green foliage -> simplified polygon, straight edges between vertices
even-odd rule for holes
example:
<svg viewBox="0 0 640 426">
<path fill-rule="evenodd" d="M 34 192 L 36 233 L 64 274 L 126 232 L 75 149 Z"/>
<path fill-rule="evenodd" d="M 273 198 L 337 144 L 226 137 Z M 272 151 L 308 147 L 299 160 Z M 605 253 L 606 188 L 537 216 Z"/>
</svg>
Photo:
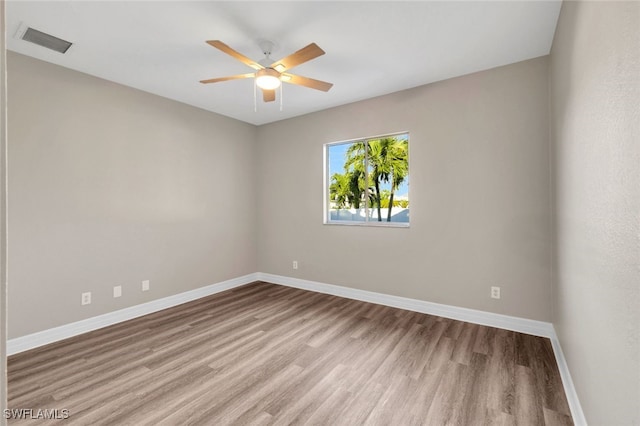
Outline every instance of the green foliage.
<svg viewBox="0 0 640 426">
<path fill-rule="evenodd" d="M 391 200 L 391 191 L 385 189 L 381 191 L 381 208 L 388 208 L 390 204 Z M 403 199 L 399 200 L 395 199 L 393 201 L 392 207 L 409 208 L 409 200 Z"/>
<path fill-rule="evenodd" d="M 350 195 L 349 180 L 349 176 L 345 174 L 334 173 L 331 179 L 331 183 L 329 188 L 330 196 L 330 200 L 335 203 L 335 208 L 340 209 L 344 209 L 346 206 L 351 204 Z"/>
<path fill-rule="evenodd" d="M 369 206 L 377 209 L 379 222 L 381 219 L 381 208 L 388 208 L 387 221 L 391 221 L 391 207 L 408 207 L 408 200 L 394 200 L 394 194 L 407 177 L 409 172 L 408 155 L 408 141 L 391 137 L 373 140 L 354 142 L 348 149 L 343 174 L 336 173 L 331 177 L 330 192 L 330 199 L 338 209 L 353 208 L 359 209 L 367 197 Z M 381 189 L 381 184 L 390 184 L 390 189 Z"/>
</svg>

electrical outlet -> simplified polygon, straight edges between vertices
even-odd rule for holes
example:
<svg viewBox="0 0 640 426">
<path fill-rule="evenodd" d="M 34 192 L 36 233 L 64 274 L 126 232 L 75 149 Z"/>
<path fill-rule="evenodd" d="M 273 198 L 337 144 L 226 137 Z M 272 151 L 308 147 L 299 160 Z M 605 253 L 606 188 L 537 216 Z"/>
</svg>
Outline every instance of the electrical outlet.
<svg viewBox="0 0 640 426">
<path fill-rule="evenodd" d="M 293 269 L 296 270 L 298 269 L 298 261 L 294 260 L 293 263 Z"/>
<path fill-rule="evenodd" d="M 122 295 L 122 286 L 114 286 L 113 289 L 113 297 L 116 298 L 121 297 Z"/>
<path fill-rule="evenodd" d="M 491 289 L 491 298 L 496 299 L 500 299 L 501 297 L 501 291 L 500 287 L 494 286 L 492 286 Z"/>
<path fill-rule="evenodd" d="M 145 280 L 143 281 L 142 282 L 142 291 L 148 291 L 150 288 L 150 282 L 149 280 Z"/>
<path fill-rule="evenodd" d="M 91 304 L 91 292 L 83 292 L 81 298 L 81 305 L 86 305 Z"/>
</svg>

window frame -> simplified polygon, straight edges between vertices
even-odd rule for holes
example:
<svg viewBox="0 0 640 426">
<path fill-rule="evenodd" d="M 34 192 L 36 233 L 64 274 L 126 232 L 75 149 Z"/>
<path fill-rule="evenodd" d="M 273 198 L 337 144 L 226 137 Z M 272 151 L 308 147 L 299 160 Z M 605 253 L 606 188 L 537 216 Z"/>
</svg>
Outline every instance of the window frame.
<svg viewBox="0 0 640 426">
<path fill-rule="evenodd" d="M 392 222 L 373 220 L 369 220 L 369 215 L 368 210 L 373 208 L 369 206 L 369 197 L 365 196 L 365 221 L 339 221 L 330 219 L 331 204 L 330 193 L 330 174 L 329 149 L 331 146 L 351 144 L 359 142 L 367 142 L 378 139 L 394 137 L 399 135 L 406 136 L 408 144 L 407 149 L 407 161 L 409 165 L 409 172 L 408 176 L 411 177 L 410 142 L 410 131 L 397 131 L 399 132 L 386 133 L 372 136 L 355 138 L 331 142 L 323 144 L 323 224 L 326 225 L 372 227 L 401 228 L 410 228 L 410 222 Z M 408 197 L 411 201 L 411 180 L 409 177 L 408 187 Z M 368 170 L 368 156 L 365 154 L 365 170 Z M 369 192 L 368 185 L 365 191 Z"/>
</svg>

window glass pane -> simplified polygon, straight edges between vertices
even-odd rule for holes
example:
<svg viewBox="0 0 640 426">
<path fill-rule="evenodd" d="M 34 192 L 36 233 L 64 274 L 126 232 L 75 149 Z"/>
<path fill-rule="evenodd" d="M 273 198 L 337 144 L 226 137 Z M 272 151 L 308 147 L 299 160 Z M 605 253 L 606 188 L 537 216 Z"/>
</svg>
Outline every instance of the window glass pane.
<svg viewBox="0 0 640 426">
<path fill-rule="evenodd" d="M 380 222 L 396 222 L 409 223 L 408 189 L 409 177 L 408 150 L 408 139 L 407 134 L 381 138 L 369 140 L 368 144 L 369 148 L 367 160 L 368 166 L 368 173 L 371 190 L 371 203 L 370 220 Z"/>
<path fill-rule="evenodd" d="M 326 145 L 328 180 L 327 184 L 328 202 L 327 218 L 329 223 L 343 223 L 366 222 L 372 225 L 387 223 L 409 223 L 409 190 L 408 134 L 400 134 L 376 138 Z"/>
<path fill-rule="evenodd" d="M 329 212 L 328 217 L 329 221 L 364 222 L 366 213 L 365 190 L 366 181 L 365 170 L 365 160 L 364 151 L 358 154 L 357 150 L 361 148 L 356 143 L 346 143 L 327 146 L 329 163 L 328 168 L 329 180 Z"/>
</svg>

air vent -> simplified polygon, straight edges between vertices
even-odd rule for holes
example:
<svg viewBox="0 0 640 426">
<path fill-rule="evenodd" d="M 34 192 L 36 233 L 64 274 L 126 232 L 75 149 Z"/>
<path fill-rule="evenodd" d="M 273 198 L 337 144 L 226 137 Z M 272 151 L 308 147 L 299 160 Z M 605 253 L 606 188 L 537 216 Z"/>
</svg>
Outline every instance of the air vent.
<svg viewBox="0 0 640 426">
<path fill-rule="evenodd" d="M 22 39 L 36 44 L 44 47 L 64 54 L 71 47 L 72 43 L 34 29 L 32 28 L 28 28 L 23 35 Z"/>
</svg>

